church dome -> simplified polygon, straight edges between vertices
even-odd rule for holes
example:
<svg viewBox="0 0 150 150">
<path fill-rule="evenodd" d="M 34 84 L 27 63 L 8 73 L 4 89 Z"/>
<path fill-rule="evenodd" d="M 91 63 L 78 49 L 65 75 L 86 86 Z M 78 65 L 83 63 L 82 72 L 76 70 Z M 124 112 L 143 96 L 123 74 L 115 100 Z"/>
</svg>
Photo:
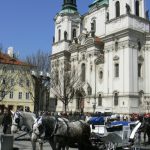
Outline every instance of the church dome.
<svg viewBox="0 0 150 150">
<path fill-rule="evenodd" d="M 77 11 L 77 9 L 76 0 L 64 0 L 62 7 L 62 9 L 60 13 L 76 13 Z"/>
<path fill-rule="evenodd" d="M 99 5 L 108 4 L 109 2 L 109 0 L 94 0 L 94 2 L 90 5 L 89 6 L 90 8 L 94 6 L 95 5 Z"/>
</svg>

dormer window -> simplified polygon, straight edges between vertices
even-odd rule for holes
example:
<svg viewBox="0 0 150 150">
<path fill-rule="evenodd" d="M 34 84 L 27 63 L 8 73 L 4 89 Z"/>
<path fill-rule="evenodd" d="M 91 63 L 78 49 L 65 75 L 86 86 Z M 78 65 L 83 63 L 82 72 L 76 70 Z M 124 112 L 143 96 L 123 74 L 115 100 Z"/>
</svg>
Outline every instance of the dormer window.
<svg viewBox="0 0 150 150">
<path fill-rule="evenodd" d="M 120 15 L 120 2 L 118 0 L 115 5 L 116 7 L 116 17 L 119 17 Z"/>
</svg>

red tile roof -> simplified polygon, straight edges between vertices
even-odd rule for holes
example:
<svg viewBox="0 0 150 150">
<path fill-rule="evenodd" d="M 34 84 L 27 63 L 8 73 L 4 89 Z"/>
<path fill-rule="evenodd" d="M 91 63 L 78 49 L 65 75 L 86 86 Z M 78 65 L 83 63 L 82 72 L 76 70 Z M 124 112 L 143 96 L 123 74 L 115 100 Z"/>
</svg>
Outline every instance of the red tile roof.
<svg viewBox="0 0 150 150">
<path fill-rule="evenodd" d="M 9 56 L 8 54 L 3 54 L 5 53 L 0 52 L 0 63 L 5 64 L 17 65 L 26 66 L 30 66 L 30 65 L 15 58 Z"/>
</svg>

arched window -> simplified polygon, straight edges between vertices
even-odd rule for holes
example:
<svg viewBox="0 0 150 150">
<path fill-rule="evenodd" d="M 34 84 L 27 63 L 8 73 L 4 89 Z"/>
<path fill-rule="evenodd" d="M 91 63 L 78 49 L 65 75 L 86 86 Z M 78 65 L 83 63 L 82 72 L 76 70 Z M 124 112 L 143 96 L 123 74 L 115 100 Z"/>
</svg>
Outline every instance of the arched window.
<svg viewBox="0 0 150 150">
<path fill-rule="evenodd" d="M 138 41 L 138 51 L 142 50 L 141 49 L 141 43 L 142 42 Z"/>
<path fill-rule="evenodd" d="M 118 48 L 118 41 L 116 41 L 115 44 L 115 49 L 117 52 Z"/>
<path fill-rule="evenodd" d="M 76 38 L 76 29 L 73 29 L 72 36 L 73 39 Z"/>
<path fill-rule="evenodd" d="M 93 20 L 91 24 L 91 28 L 92 36 L 94 36 L 96 31 L 96 20 Z"/>
<path fill-rule="evenodd" d="M 58 85 L 59 76 L 59 72 L 57 70 L 55 76 L 56 74 L 55 78 L 56 76 L 55 81 L 56 85 Z"/>
<path fill-rule="evenodd" d="M 116 17 L 119 17 L 120 15 L 120 2 L 118 0 L 115 5 L 116 7 Z"/>
<path fill-rule="evenodd" d="M 102 106 L 102 96 L 103 95 L 99 94 L 98 99 L 98 106 Z"/>
<path fill-rule="evenodd" d="M 142 64 L 140 62 L 138 65 L 138 77 L 142 77 Z"/>
<path fill-rule="evenodd" d="M 139 16 L 139 2 L 140 1 L 136 0 L 135 5 L 135 12 L 136 16 Z"/>
<path fill-rule="evenodd" d="M 68 35 L 67 31 L 64 31 L 64 39 L 66 42 Z"/>
<path fill-rule="evenodd" d="M 93 20 L 91 24 L 91 31 L 96 31 L 96 20 Z"/>
<path fill-rule="evenodd" d="M 82 64 L 81 69 L 81 81 L 84 82 L 85 82 L 85 64 Z"/>
<path fill-rule="evenodd" d="M 92 93 L 92 87 L 91 89 L 90 85 L 88 85 L 87 90 L 88 95 L 91 95 Z"/>
<path fill-rule="evenodd" d="M 61 39 L 61 30 L 59 28 L 58 33 L 58 41 L 62 40 Z"/>
<path fill-rule="evenodd" d="M 99 74 L 99 78 L 102 79 L 103 79 L 103 71 L 100 71 Z"/>
<path fill-rule="evenodd" d="M 115 78 L 116 77 L 119 77 L 119 64 L 117 62 L 114 67 L 115 67 L 114 70 L 115 75 L 114 73 Z"/>
<path fill-rule="evenodd" d="M 143 101 L 143 95 L 144 95 L 143 91 L 140 91 L 139 94 L 139 105 L 141 105 Z"/>
<path fill-rule="evenodd" d="M 114 96 L 114 105 L 117 106 L 118 106 L 118 93 L 115 93 Z"/>
</svg>

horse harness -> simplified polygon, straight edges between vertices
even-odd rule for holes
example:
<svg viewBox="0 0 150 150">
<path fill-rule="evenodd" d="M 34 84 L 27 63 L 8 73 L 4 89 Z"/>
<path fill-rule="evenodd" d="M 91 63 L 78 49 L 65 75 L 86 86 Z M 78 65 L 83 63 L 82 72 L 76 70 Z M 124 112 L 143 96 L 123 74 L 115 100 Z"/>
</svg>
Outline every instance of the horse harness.
<svg viewBox="0 0 150 150">
<path fill-rule="evenodd" d="M 59 117 L 55 117 L 56 122 L 54 128 L 54 129 L 51 135 L 49 136 L 52 137 L 58 135 L 56 134 L 59 128 L 59 124 L 61 118 L 62 120 L 65 124 L 67 127 L 67 136 L 69 133 L 69 126 L 67 120 L 64 118 Z M 40 127 L 41 129 L 45 127 L 44 126 L 42 122 L 42 117 L 39 117 L 35 123 L 33 125 L 37 123 L 38 127 L 37 125 L 39 132 L 41 132 Z M 39 133 L 38 135 L 35 131 L 34 134 L 35 134 L 38 136 L 42 135 L 44 133 Z"/>
<path fill-rule="evenodd" d="M 19 112 L 16 112 L 14 115 L 14 116 L 17 115 L 17 118 L 15 118 L 15 123 L 12 123 L 12 125 L 17 126 L 20 130 L 21 128 L 20 124 L 19 126 L 20 121 L 20 117 L 24 118 L 23 117 Z"/>
</svg>

